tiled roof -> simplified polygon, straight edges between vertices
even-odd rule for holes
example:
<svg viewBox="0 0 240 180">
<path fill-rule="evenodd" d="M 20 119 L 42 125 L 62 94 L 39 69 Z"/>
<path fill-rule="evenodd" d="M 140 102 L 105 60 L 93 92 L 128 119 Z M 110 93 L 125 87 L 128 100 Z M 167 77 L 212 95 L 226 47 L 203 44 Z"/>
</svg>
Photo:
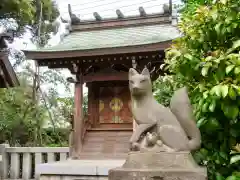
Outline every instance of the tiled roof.
<svg viewBox="0 0 240 180">
<path fill-rule="evenodd" d="M 47 52 L 59 51 L 82 50 L 88 50 L 106 48 L 113 48 L 130 46 L 143 45 L 158 43 L 167 41 L 172 40 L 180 36 L 178 29 L 170 24 L 157 24 L 153 25 L 147 25 L 132 27 L 124 27 L 120 28 L 104 29 L 88 31 L 78 31 L 72 32 L 61 41 L 58 45 L 50 47 L 34 50 L 32 51 Z"/>
</svg>

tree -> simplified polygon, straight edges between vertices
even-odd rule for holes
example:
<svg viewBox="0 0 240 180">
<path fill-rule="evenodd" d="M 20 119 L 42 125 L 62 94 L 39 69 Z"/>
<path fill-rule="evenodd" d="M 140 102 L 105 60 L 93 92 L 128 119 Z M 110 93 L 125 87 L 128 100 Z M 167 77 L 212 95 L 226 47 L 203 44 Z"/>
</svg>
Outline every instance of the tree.
<svg viewBox="0 0 240 180">
<path fill-rule="evenodd" d="M 59 111 L 62 107 L 58 101 L 58 95 L 56 87 L 59 83 L 65 85 L 66 89 L 69 90 L 69 85 L 58 70 L 48 70 L 39 72 L 37 66 L 36 66 L 35 70 L 31 68 L 30 62 L 27 62 L 22 52 L 18 51 L 13 48 L 10 48 L 10 58 L 16 61 L 13 64 L 15 70 L 21 65 L 21 72 L 17 74 L 21 81 L 21 85 L 22 86 L 6 90 L 0 90 L 0 121 L 1 137 L 0 141 L 8 140 L 11 145 L 19 144 L 24 146 L 29 145 L 33 146 L 50 145 L 65 145 L 68 139 L 66 139 L 67 131 L 65 129 L 63 134 L 61 128 L 59 129 L 60 120 L 67 121 L 67 118 L 62 115 Z M 4 0 L 0 2 L 0 26 L 5 26 L 8 31 L 14 30 L 19 33 L 14 34 L 18 36 L 27 28 L 31 30 L 33 36 L 32 41 L 37 47 L 45 45 L 49 37 L 49 33 L 53 28 L 52 23 L 59 14 L 54 0 Z M 52 87 L 44 90 L 41 86 L 42 83 L 47 84 L 51 84 Z M 50 121 L 51 128 L 43 128 L 47 121 Z M 15 25 L 16 29 L 13 28 Z"/>
<path fill-rule="evenodd" d="M 10 19 L 10 18 L 14 19 L 18 23 L 19 27 L 22 27 L 26 25 L 30 26 L 38 23 L 38 15 L 36 15 L 37 11 L 37 4 L 38 0 L 1 0 L 0 5 L 0 19 Z M 43 14 L 42 19 L 43 23 L 45 21 L 53 22 L 59 14 L 55 1 L 49 0 L 41 0 L 42 6 L 42 14 Z"/>
<path fill-rule="evenodd" d="M 45 45 L 49 37 L 49 32 L 53 31 L 54 25 L 53 21 L 58 17 L 59 13 L 56 3 L 52 0 L 2 0 L 0 3 L 0 25 L 4 25 L 8 30 L 13 30 L 15 36 L 19 36 L 25 32 L 26 28 L 32 32 L 33 36 L 33 40 L 34 42 L 38 40 L 38 44 Z M 37 32 L 40 28 L 39 38 Z M 40 19 L 41 23 L 38 23 Z M 38 25 L 41 24 L 41 26 Z M 40 42 L 39 40 L 40 37 Z"/>
<path fill-rule="evenodd" d="M 222 179 L 232 180 L 240 177 L 240 156 L 236 154 L 232 155 L 232 151 L 240 141 L 240 122 L 239 118 L 240 98 L 240 32 L 240 0 L 221 0 L 212 2 L 205 5 L 197 5 L 193 15 L 187 12 L 182 14 L 182 20 L 179 27 L 183 34 L 183 36 L 175 41 L 171 48 L 167 51 L 166 60 L 167 67 L 178 79 L 178 81 L 187 86 L 190 92 L 191 100 L 194 105 L 197 122 L 202 134 L 202 147 L 199 151 L 195 153 L 195 158 L 199 163 L 207 166 L 209 174 L 209 179 L 224 180 Z"/>
<path fill-rule="evenodd" d="M 24 78 L 19 77 L 20 83 L 21 81 L 21 86 L 15 88 L 7 89 L 0 89 L 0 120 L 1 142 L 7 140 L 11 145 L 22 144 L 27 144 L 34 141 L 33 137 L 35 132 L 34 127 L 36 126 L 36 122 L 33 117 L 35 111 L 39 111 L 39 119 L 42 125 L 46 116 L 46 109 L 42 106 L 38 106 L 32 103 L 32 99 L 31 94 L 32 89 L 28 81 Z"/>
</svg>

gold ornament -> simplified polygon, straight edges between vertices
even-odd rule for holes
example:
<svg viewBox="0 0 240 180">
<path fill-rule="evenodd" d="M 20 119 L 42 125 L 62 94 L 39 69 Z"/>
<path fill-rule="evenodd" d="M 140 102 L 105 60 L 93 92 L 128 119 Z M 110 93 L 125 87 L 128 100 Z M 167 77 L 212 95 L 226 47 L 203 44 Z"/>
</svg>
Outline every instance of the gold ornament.
<svg viewBox="0 0 240 180">
<path fill-rule="evenodd" d="M 117 112 L 121 110 L 123 105 L 122 101 L 120 100 L 122 99 L 117 98 L 113 98 L 110 102 L 110 104 L 109 105 L 112 111 Z"/>
</svg>

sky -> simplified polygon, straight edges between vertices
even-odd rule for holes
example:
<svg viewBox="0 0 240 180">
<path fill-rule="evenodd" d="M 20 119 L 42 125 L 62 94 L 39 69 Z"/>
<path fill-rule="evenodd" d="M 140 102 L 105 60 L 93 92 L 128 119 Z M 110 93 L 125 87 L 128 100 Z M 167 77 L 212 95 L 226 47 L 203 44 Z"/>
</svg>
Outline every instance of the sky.
<svg viewBox="0 0 240 180">
<path fill-rule="evenodd" d="M 102 18 L 118 17 L 116 15 L 116 10 L 119 9 L 122 11 L 125 16 L 139 15 L 138 7 L 142 6 L 144 8 L 147 14 L 155 13 L 159 13 L 163 12 L 162 4 L 168 4 L 168 0 L 110 0 L 67 0 L 69 1 L 63 0 L 56 0 L 60 13 L 61 17 L 66 20 L 69 20 L 68 8 L 68 4 L 71 4 L 72 12 L 78 16 L 82 20 L 87 20 L 94 19 L 93 13 L 98 12 Z M 13 45 L 16 49 L 36 49 L 36 46 L 30 41 L 31 33 L 27 32 L 22 39 L 16 39 Z M 68 33 L 65 28 L 65 24 L 61 23 L 57 34 L 52 36 L 47 45 L 52 46 L 57 45 L 60 41 L 62 35 Z M 74 92 L 74 87 L 72 84 L 70 88 L 72 92 L 68 93 L 64 90 L 63 85 L 59 85 L 58 89 L 60 96 L 72 96 Z M 68 70 L 62 70 L 62 75 L 66 77 L 72 76 Z M 172 0 L 173 4 L 179 4 L 180 0 Z M 47 88 L 51 86 L 46 84 L 41 88 Z M 40 70 L 46 70 L 47 68 L 41 66 Z M 87 93 L 87 89 L 84 85 L 84 92 Z M 58 18 L 57 21 L 60 22 L 60 18 Z"/>
</svg>

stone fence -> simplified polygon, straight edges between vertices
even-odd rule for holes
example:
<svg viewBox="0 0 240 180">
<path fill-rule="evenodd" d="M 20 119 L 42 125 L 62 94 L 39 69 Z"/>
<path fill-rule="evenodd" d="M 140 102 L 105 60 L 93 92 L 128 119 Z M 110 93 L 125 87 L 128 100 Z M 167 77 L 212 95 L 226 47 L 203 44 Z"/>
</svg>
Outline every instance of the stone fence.
<svg viewBox="0 0 240 180">
<path fill-rule="evenodd" d="M 59 161 L 68 159 L 69 153 L 69 147 L 9 147 L 9 145 L 5 144 L 0 144 L 0 179 L 3 180 L 25 180 L 34 179 L 35 177 L 35 168 L 37 164 Z"/>
</svg>

